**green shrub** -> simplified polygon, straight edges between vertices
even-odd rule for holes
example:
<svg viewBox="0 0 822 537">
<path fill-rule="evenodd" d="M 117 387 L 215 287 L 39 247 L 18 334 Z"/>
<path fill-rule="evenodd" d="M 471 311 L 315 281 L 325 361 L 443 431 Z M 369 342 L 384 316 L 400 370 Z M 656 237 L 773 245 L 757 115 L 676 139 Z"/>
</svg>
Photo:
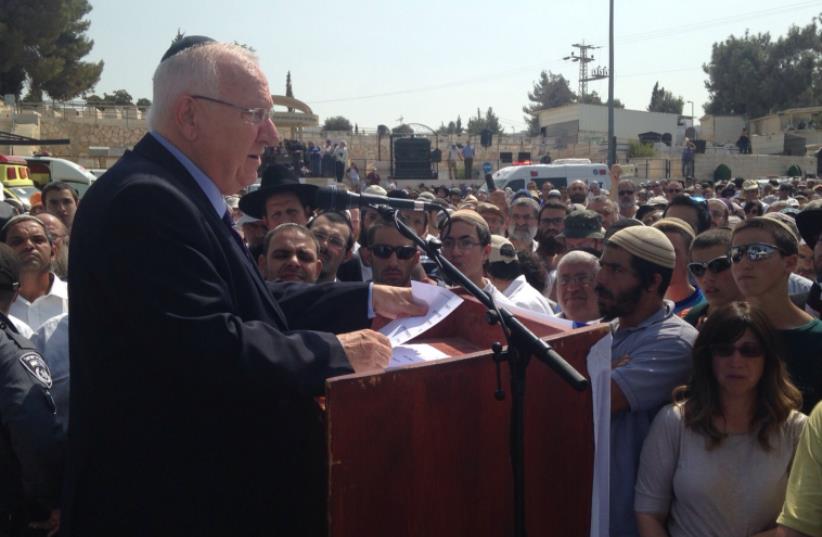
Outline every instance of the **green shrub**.
<svg viewBox="0 0 822 537">
<path fill-rule="evenodd" d="M 713 176 L 714 181 L 726 181 L 730 180 L 733 174 L 731 170 L 728 166 L 724 164 L 720 164 L 715 170 Z"/>
<path fill-rule="evenodd" d="M 638 141 L 631 141 L 628 150 L 627 154 L 628 158 L 646 158 L 653 157 L 655 153 L 653 146 L 650 144 L 643 144 Z"/>
<path fill-rule="evenodd" d="M 789 177 L 799 177 L 803 176 L 801 168 L 796 164 L 791 164 L 791 165 L 787 170 L 786 175 Z"/>
</svg>

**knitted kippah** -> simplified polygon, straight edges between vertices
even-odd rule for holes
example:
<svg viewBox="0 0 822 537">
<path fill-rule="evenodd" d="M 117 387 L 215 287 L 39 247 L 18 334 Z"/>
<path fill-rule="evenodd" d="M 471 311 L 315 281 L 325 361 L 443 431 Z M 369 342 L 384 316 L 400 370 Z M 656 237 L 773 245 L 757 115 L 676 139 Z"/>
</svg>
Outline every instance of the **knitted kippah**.
<svg viewBox="0 0 822 537">
<path fill-rule="evenodd" d="M 675 250 L 669 239 L 659 230 L 653 227 L 645 226 L 634 226 L 620 230 L 608 239 L 608 244 L 613 244 L 627 251 L 633 255 L 656 265 L 672 269 L 675 265 Z"/>
</svg>

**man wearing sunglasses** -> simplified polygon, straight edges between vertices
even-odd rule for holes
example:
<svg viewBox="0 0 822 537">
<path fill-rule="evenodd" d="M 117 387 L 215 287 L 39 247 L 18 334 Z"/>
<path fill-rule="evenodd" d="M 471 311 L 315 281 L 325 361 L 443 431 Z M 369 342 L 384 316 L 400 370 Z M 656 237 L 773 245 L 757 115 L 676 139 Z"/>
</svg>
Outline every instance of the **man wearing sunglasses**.
<svg viewBox="0 0 822 537">
<path fill-rule="evenodd" d="M 634 218 L 638 209 L 637 199 L 636 195 L 637 189 L 636 185 L 630 180 L 620 180 L 617 191 L 617 202 L 619 209 L 619 218 Z"/>
<path fill-rule="evenodd" d="M 362 248 L 360 254 L 367 257 L 371 267 L 374 283 L 385 284 L 400 287 L 411 287 L 411 274 L 420 262 L 420 252 L 412 241 L 401 234 L 396 228 L 395 223 L 380 219 L 367 230 L 367 245 Z"/>
<path fill-rule="evenodd" d="M 688 269 L 705 297 L 705 302 L 692 308 L 685 314 L 684 319 L 698 329 L 707 317 L 711 309 L 714 310 L 733 301 L 745 300 L 730 272 L 731 262 L 728 253 L 731 242 L 731 230 L 721 228 L 714 228 L 700 234 L 694 239 L 690 249 L 690 261 Z"/>
<path fill-rule="evenodd" d="M 761 307 L 782 339 L 786 351 L 784 357 L 788 370 L 794 383 L 803 394 L 803 412 L 808 413 L 822 397 L 822 322 L 795 305 L 789 296 L 788 281 L 798 262 L 798 238 L 787 224 L 775 219 L 755 217 L 740 224 L 733 232 L 729 253 L 732 263 L 732 274 L 745 299 Z"/>
</svg>

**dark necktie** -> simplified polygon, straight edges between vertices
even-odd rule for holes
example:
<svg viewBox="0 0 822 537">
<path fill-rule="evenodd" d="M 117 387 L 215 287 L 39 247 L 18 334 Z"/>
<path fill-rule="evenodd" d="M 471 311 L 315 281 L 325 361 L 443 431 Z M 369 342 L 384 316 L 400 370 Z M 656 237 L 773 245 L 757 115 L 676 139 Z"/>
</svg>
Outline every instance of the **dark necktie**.
<svg viewBox="0 0 822 537">
<path fill-rule="evenodd" d="M 227 209 L 222 218 L 223 223 L 227 226 L 233 238 L 246 258 L 254 268 L 255 273 L 257 271 L 257 267 L 251 255 L 242 238 L 235 229 L 229 210 Z"/>
</svg>

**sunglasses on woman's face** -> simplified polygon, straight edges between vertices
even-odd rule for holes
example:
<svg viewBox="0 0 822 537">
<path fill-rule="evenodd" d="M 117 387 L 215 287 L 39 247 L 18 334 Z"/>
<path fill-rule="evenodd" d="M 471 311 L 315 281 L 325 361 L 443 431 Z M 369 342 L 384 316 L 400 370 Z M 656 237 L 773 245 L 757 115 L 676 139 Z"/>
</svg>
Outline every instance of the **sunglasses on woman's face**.
<svg viewBox="0 0 822 537">
<path fill-rule="evenodd" d="M 688 264 L 688 269 L 695 277 L 700 278 L 704 276 L 707 270 L 714 274 L 718 274 L 730 268 L 731 264 L 730 258 L 726 255 L 717 257 L 706 262 L 693 262 Z"/>
<path fill-rule="evenodd" d="M 754 243 L 750 244 L 732 247 L 729 251 L 729 256 L 734 264 L 742 262 L 743 257 L 747 257 L 752 262 L 756 262 L 770 258 L 776 252 L 782 252 L 777 246 L 761 243 Z"/>
<path fill-rule="evenodd" d="M 398 260 L 408 260 L 412 258 L 418 250 L 415 246 L 393 246 L 382 244 L 377 244 L 370 247 L 372 253 L 379 258 L 384 259 L 390 258 L 392 254 L 396 253 Z"/>
<path fill-rule="evenodd" d="M 711 345 L 710 350 L 715 357 L 731 357 L 735 352 L 739 352 L 740 355 L 745 358 L 755 358 L 763 356 L 763 349 L 758 343 L 752 342 L 746 342 L 737 346 L 728 343 Z"/>
</svg>

